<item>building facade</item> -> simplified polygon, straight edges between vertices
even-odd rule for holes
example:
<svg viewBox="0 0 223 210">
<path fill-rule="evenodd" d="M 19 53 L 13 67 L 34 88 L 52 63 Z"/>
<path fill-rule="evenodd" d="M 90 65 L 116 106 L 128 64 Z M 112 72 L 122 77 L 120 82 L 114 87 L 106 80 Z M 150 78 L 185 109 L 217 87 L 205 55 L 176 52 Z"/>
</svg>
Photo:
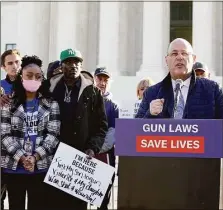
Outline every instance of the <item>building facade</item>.
<svg viewBox="0 0 223 210">
<path fill-rule="evenodd" d="M 164 58 L 169 43 L 173 38 L 180 37 L 188 39 L 193 45 L 199 60 L 206 62 L 215 75 L 222 76 L 222 2 L 1 2 L 1 29 L 2 33 L 1 40 L 1 51 L 4 51 L 6 47 L 17 47 L 25 54 L 37 54 L 44 60 L 45 68 L 51 60 L 58 59 L 60 51 L 69 47 L 80 49 L 83 54 L 84 58 L 84 67 L 89 70 L 94 69 L 96 65 L 105 65 L 112 71 L 114 75 L 129 76 L 135 76 L 140 69 L 149 71 L 149 74 L 166 72 Z"/>
<path fill-rule="evenodd" d="M 49 62 L 58 59 L 61 51 L 66 48 L 74 48 L 78 49 L 82 52 L 84 59 L 84 69 L 92 71 L 99 65 L 106 66 L 114 77 L 113 92 L 117 93 L 117 99 L 124 99 L 130 95 L 125 92 L 135 92 L 136 85 L 139 79 L 143 77 L 149 76 L 156 82 L 160 81 L 167 73 L 165 58 L 169 42 L 178 36 L 186 39 L 192 43 L 198 60 L 206 63 L 211 70 L 212 78 L 222 83 L 222 26 L 223 2 L 179 2 L 1 2 L 1 49 L 2 53 L 6 49 L 16 47 L 20 50 L 22 54 L 37 54 L 44 62 L 44 69 L 46 69 Z M 125 88 L 120 92 L 119 84 L 125 82 Z"/>
</svg>

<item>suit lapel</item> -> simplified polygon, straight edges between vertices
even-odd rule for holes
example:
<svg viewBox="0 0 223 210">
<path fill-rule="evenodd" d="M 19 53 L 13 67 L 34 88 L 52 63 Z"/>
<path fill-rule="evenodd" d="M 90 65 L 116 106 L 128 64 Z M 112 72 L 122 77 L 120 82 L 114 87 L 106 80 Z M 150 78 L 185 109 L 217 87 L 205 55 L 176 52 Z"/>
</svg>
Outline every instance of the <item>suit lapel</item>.
<svg viewBox="0 0 223 210">
<path fill-rule="evenodd" d="M 166 99 L 167 101 L 166 107 L 167 105 L 167 111 L 170 117 L 172 117 L 173 110 L 174 106 L 174 95 L 172 87 L 171 87 L 167 93 Z"/>
<path fill-rule="evenodd" d="M 188 110 L 187 112 L 188 108 L 188 104 L 190 100 L 189 100 L 191 96 L 192 90 L 193 92 L 194 87 L 196 84 L 196 76 L 194 71 L 192 71 L 191 75 L 191 79 L 189 88 L 186 102 L 184 109 L 184 111 L 183 118 L 187 118 Z"/>
<path fill-rule="evenodd" d="M 164 79 L 162 82 L 163 83 L 161 87 L 160 93 L 158 93 L 158 98 L 164 98 L 164 103 L 163 112 L 162 114 L 164 118 L 167 117 L 171 117 L 172 115 L 174 103 L 174 97 L 172 85 L 171 78 L 171 77 L 169 73 Z"/>
<path fill-rule="evenodd" d="M 160 96 L 159 98 L 163 98 L 165 99 L 163 111 L 163 117 L 166 117 L 166 112 L 169 116 L 167 117 L 172 117 L 174 105 L 174 96 L 171 79 L 170 72 L 162 82 L 163 83 L 162 87 L 163 88 L 159 91 L 162 92 L 162 97 Z M 196 78 L 195 73 L 196 72 L 192 71 L 191 76 L 191 80 L 188 92 L 187 100 L 185 105 L 184 110 L 183 118 L 185 118 L 187 117 L 188 99 L 189 99 L 192 92 L 196 83 Z"/>
</svg>

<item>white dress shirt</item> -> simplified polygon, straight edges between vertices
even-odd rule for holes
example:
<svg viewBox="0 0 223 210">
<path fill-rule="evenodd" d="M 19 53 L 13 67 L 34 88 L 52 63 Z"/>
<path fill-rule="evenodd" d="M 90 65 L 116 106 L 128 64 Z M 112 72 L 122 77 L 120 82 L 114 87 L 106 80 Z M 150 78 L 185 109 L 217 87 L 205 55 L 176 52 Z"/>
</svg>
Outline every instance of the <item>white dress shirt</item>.
<svg viewBox="0 0 223 210">
<path fill-rule="evenodd" d="M 187 97 L 189 89 L 191 78 L 190 76 L 188 79 L 183 82 L 183 85 L 181 90 L 184 100 L 185 105 L 186 103 Z M 174 91 L 176 86 L 176 81 L 172 79 L 172 85 Z M 175 91 L 174 93 L 174 98 L 175 96 Z"/>
</svg>

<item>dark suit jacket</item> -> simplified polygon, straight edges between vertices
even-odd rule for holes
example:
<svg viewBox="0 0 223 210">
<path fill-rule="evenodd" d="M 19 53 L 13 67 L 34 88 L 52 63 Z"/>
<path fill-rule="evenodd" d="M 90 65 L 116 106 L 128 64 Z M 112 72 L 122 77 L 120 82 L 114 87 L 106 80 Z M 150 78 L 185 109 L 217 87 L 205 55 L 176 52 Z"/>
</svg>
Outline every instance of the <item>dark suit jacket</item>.
<svg viewBox="0 0 223 210">
<path fill-rule="evenodd" d="M 188 119 L 223 119 L 223 94 L 222 90 L 216 82 L 203 78 L 196 78 L 193 72 L 189 89 L 185 108 L 183 118 Z M 174 98 L 172 84 L 170 74 L 164 79 L 164 80 L 157 84 L 153 86 L 148 88 L 144 93 L 143 99 L 137 114 L 135 118 L 170 118 L 172 114 L 174 103 Z M 156 99 L 160 99 L 164 97 L 164 105 L 162 113 L 157 116 L 152 116 L 149 111 L 149 106 L 151 101 Z"/>
</svg>

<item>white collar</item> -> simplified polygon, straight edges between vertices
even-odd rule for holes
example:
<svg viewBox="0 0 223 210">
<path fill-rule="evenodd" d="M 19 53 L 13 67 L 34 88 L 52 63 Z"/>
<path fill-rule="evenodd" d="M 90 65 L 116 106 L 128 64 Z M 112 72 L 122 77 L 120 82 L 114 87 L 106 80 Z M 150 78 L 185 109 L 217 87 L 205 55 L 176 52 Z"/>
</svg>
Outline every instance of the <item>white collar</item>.
<svg viewBox="0 0 223 210">
<path fill-rule="evenodd" d="M 189 88 L 191 79 L 191 75 L 189 78 L 184 81 L 183 82 L 183 86 L 187 87 L 188 88 Z M 172 79 L 171 78 L 172 84 L 173 89 L 175 89 L 176 83 L 176 81 Z"/>
</svg>

